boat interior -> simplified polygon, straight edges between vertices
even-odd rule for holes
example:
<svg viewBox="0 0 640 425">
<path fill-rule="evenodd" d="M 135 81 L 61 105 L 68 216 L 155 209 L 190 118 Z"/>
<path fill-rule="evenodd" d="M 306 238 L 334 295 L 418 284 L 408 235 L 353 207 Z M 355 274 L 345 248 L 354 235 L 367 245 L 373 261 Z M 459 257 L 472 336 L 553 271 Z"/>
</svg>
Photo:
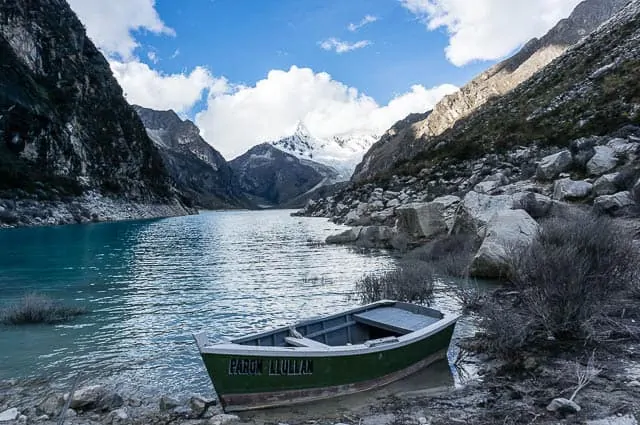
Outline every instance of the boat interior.
<svg viewBox="0 0 640 425">
<path fill-rule="evenodd" d="M 325 349 L 332 346 L 340 346 L 362 344 L 369 346 L 396 341 L 398 337 L 425 328 L 443 319 L 443 314 L 436 310 L 411 304 L 396 302 L 388 302 L 371 305 L 351 310 L 340 314 L 302 321 L 293 326 L 281 328 L 271 331 L 230 341 L 236 344 L 256 346 L 287 347 L 304 347 L 320 349 Z"/>
</svg>

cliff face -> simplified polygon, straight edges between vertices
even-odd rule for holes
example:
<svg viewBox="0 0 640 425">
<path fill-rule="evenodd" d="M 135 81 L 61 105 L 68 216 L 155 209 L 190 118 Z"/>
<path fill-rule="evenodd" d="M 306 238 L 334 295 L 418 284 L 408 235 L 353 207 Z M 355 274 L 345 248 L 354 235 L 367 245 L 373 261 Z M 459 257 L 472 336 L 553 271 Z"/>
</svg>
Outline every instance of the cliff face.
<svg viewBox="0 0 640 425">
<path fill-rule="evenodd" d="M 446 97 L 434 107 L 433 111 L 425 118 L 414 123 L 410 130 L 397 134 L 399 136 L 387 135 L 372 147 L 358 166 L 353 176 L 352 181 L 360 181 L 368 179 L 391 168 L 395 162 L 409 159 L 424 146 L 424 140 L 440 135 L 454 125 L 458 120 L 467 116 L 492 99 L 507 93 L 525 81 L 591 32 L 625 6 L 629 0 L 586 0 L 578 5 L 567 19 L 562 20 L 542 38 L 529 41 L 517 54 L 487 70 L 455 93 Z"/>
<path fill-rule="evenodd" d="M 113 76 L 106 60 L 88 38 L 81 23 L 64 0 L 0 0 L 0 132 L 0 197 L 23 197 L 37 192 L 39 196 L 78 195 L 90 191 L 120 198 L 146 202 L 175 201 L 170 180 L 158 154 L 137 115 L 123 97 L 122 90 Z"/>
<path fill-rule="evenodd" d="M 190 121 L 180 119 L 174 111 L 158 111 L 138 106 L 134 106 L 144 125 L 149 136 L 159 150 L 166 168 L 181 192 L 190 197 L 196 206 L 209 209 L 247 207 L 252 206 L 250 202 L 243 194 L 239 182 L 231 168 L 223 156 L 204 140 L 200 135 L 200 131 L 196 125 Z"/>
<path fill-rule="evenodd" d="M 338 179 L 339 173 L 332 168 L 312 161 L 301 159 L 280 150 L 268 143 L 265 143 L 254 147 L 241 156 L 231 161 L 230 164 L 238 176 L 242 189 L 257 203 L 264 206 L 285 206 L 292 207 L 301 206 L 306 200 L 304 195 L 323 186 L 335 183 Z"/>
</svg>

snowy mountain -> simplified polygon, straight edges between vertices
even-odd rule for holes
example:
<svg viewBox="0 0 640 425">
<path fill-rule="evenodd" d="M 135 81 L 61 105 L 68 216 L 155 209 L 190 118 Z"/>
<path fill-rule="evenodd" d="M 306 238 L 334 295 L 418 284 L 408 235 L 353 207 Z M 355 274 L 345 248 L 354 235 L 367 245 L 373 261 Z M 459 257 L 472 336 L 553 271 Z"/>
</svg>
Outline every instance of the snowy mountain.
<svg viewBox="0 0 640 425">
<path fill-rule="evenodd" d="M 339 181 L 349 180 L 357 164 L 361 161 L 363 156 L 378 139 L 377 135 L 365 133 L 352 133 L 341 135 L 337 135 L 327 139 L 318 138 L 312 135 L 303 123 L 299 122 L 296 130 L 293 135 L 284 138 L 270 143 L 275 147 L 298 158 L 312 160 L 336 169 L 339 173 Z"/>
</svg>

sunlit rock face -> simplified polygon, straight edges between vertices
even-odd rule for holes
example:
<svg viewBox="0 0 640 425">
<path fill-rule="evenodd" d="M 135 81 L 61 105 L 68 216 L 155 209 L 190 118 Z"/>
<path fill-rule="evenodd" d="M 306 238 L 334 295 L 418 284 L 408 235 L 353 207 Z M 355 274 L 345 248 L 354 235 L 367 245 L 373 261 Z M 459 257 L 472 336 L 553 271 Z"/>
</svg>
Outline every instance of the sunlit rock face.
<svg viewBox="0 0 640 425">
<path fill-rule="evenodd" d="M 128 104 L 105 59 L 88 38 L 81 23 L 64 0 L 60 0 L 0 1 L 0 55 L 2 62 L 0 69 L 0 135 L 0 196 L 25 197 L 27 192 L 41 197 L 78 194 L 89 191 L 97 191 L 110 196 L 152 202 L 172 201 L 175 196 L 160 156 L 135 112 Z"/>
<path fill-rule="evenodd" d="M 585 37 L 627 4 L 629 0 L 586 0 L 577 6 L 570 17 L 561 21 L 542 38 L 529 41 L 518 53 L 481 74 L 454 94 L 447 96 L 434 107 L 432 113 L 420 120 L 411 123 L 410 129 L 400 132 L 391 130 L 365 154 L 363 160 L 357 167 L 353 176 L 354 182 L 369 179 L 392 168 L 395 163 L 411 158 L 424 148 L 425 141 L 441 134 L 451 127 L 460 119 L 469 115 L 492 99 L 507 93 L 528 79 Z"/>
</svg>

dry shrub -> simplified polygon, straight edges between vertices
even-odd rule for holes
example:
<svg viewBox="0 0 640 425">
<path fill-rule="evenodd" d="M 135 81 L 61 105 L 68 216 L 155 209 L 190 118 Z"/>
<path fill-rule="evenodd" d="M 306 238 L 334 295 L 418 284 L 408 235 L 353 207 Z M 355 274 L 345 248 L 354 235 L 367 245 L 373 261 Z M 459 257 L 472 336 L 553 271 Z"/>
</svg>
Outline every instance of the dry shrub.
<svg viewBox="0 0 640 425">
<path fill-rule="evenodd" d="M 543 222 L 536 236 L 530 245 L 518 249 L 512 254 L 511 279 L 518 293 L 513 300 L 494 300 L 486 305 L 483 311 L 483 324 L 492 340 L 496 352 L 515 354 L 525 346 L 545 343 L 549 341 L 588 340 L 598 340 L 603 334 L 601 325 L 610 321 L 606 314 L 608 304 L 637 283 L 638 253 L 633 244 L 630 236 L 617 227 L 611 219 L 588 214 L 579 214 L 569 218 L 555 218 Z"/>
<path fill-rule="evenodd" d="M 379 273 L 373 273 L 363 276 L 356 284 L 354 297 L 361 303 L 366 304 L 385 299 L 400 301 L 420 303 L 428 303 L 433 295 L 434 279 L 434 269 L 427 264 L 411 262 L 413 263 L 401 263 L 395 269 Z"/>
<path fill-rule="evenodd" d="M 71 306 L 67 306 L 46 296 L 37 293 L 33 293 L 25 296 L 17 303 L 0 310 L 0 323 L 11 325 L 36 324 L 44 323 L 49 324 L 64 322 L 86 313 L 86 309 L 79 307 Z"/>
</svg>

